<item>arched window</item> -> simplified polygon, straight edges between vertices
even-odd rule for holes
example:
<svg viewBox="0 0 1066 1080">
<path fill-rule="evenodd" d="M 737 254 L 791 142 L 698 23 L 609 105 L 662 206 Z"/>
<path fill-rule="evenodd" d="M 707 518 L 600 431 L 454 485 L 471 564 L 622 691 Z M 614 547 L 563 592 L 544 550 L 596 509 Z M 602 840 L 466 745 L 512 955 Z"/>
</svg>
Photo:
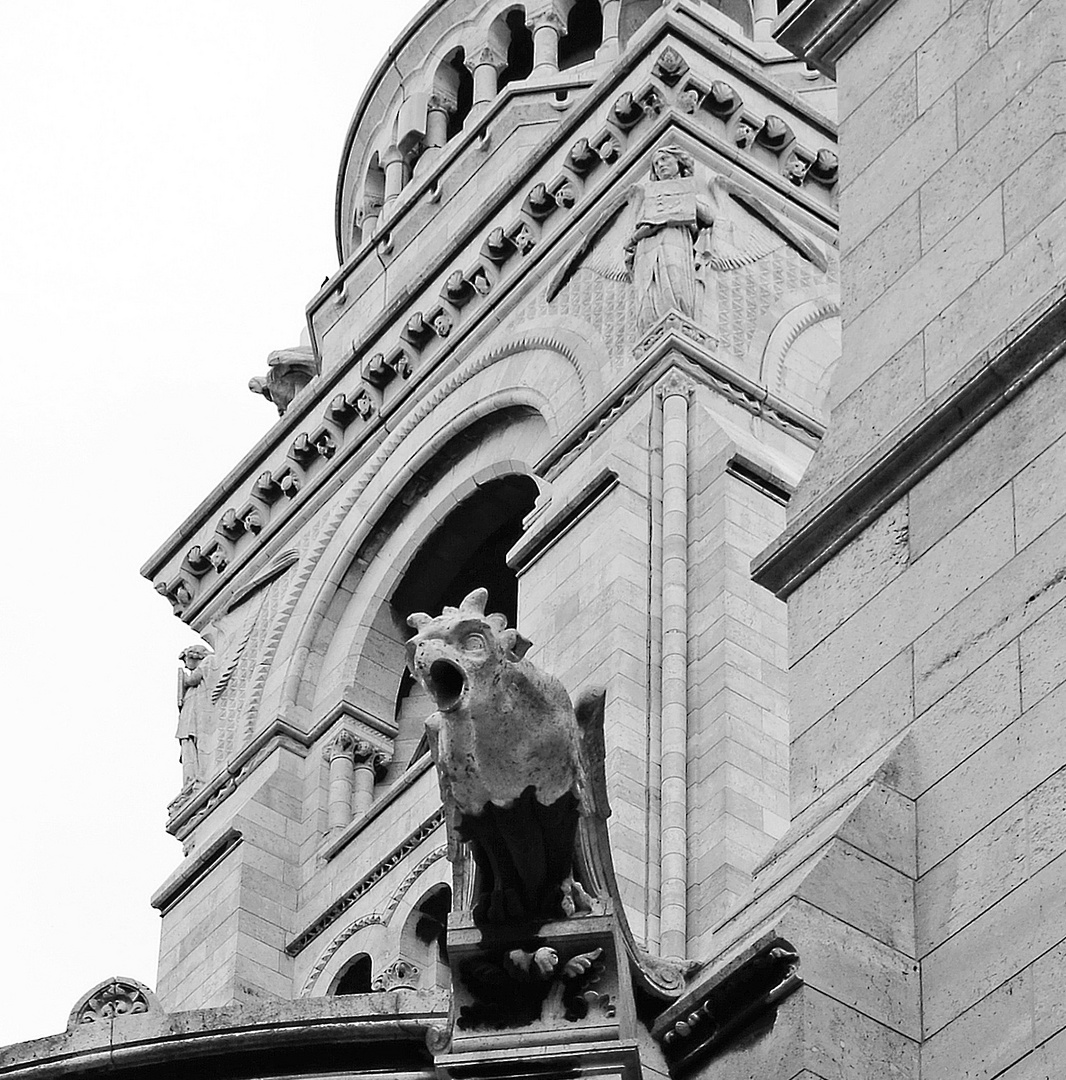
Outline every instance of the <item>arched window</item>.
<svg viewBox="0 0 1066 1080">
<path fill-rule="evenodd" d="M 416 610 L 437 615 L 445 604 L 457 606 L 471 590 L 484 586 L 489 592 L 489 610 L 505 614 L 512 626 L 517 616 L 518 584 L 516 574 L 507 566 L 505 555 L 521 536 L 523 518 L 530 512 L 538 495 L 537 483 L 528 476 L 510 475 L 489 482 L 453 509 L 418 552 L 393 594 L 390 604 L 393 617 L 405 640 L 414 632 L 406 625 L 407 616 Z M 399 690 L 396 713 L 398 729 L 394 750 L 393 775 L 406 768 L 410 761 L 425 752 L 424 719 L 434 711 L 432 701 L 421 687 L 405 671 Z"/>
<path fill-rule="evenodd" d="M 603 40 L 603 19 L 599 0 L 576 0 L 568 15 L 566 33 L 559 42 L 559 69 L 564 70 L 593 59 Z"/>
<path fill-rule="evenodd" d="M 504 18 L 501 37 L 506 43 L 507 65 L 498 78 L 498 90 L 502 90 L 507 84 L 526 79 L 532 73 L 534 62 L 533 35 L 527 26 L 524 8 L 518 7 L 508 12 Z"/>
<path fill-rule="evenodd" d="M 448 915 L 452 907 L 452 895 L 450 887 L 442 884 L 435 887 L 429 891 L 411 913 L 404 927 L 401 937 L 401 953 L 419 968 L 421 986 L 447 986 L 449 982 L 446 937 Z"/>
<path fill-rule="evenodd" d="M 449 115 L 447 137 L 451 139 L 462 130 L 473 103 L 473 75 L 465 65 L 465 51 L 461 46 L 452 51 L 438 67 L 434 79 L 434 91 L 447 101 L 456 103 L 454 109 Z"/>
<path fill-rule="evenodd" d="M 338 975 L 330 992 L 334 996 L 367 993 L 371 992 L 372 970 L 372 960 L 366 953 L 360 954 L 349 961 Z"/>
</svg>

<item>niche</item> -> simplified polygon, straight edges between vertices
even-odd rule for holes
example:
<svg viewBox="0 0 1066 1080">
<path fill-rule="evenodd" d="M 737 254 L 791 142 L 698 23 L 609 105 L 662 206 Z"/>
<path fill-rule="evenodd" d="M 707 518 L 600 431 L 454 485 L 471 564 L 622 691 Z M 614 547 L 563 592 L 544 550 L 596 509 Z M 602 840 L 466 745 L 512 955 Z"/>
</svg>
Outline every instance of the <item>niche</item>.
<svg viewBox="0 0 1066 1080">
<path fill-rule="evenodd" d="M 500 91 L 510 83 L 527 79 L 532 72 L 534 64 L 533 36 L 526 24 L 525 12 L 523 8 L 516 8 L 509 11 L 503 20 L 501 39 L 506 42 L 507 66 L 499 75 L 497 86 Z"/>
<path fill-rule="evenodd" d="M 449 112 L 447 134 L 449 140 L 461 131 L 472 108 L 473 100 L 473 76 L 465 63 L 465 53 L 463 47 L 457 47 L 439 65 L 434 78 L 434 91 L 440 94 L 445 101 L 455 103 L 454 111 Z"/>
<path fill-rule="evenodd" d="M 364 953 L 357 956 L 347 963 L 337 977 L 330 992 L 330 996 L 336 996 L 371 993 L 372 969 L 372 962 L 370 956 Z"/>
<path fill-rule="evenodd" d="M 559 70 L 565 70 L 593 59 L 603 40 L 603 19 L 599 0 L 576 0 L 568 15 L 566 33 L 559 42 Z"/>
</svg>

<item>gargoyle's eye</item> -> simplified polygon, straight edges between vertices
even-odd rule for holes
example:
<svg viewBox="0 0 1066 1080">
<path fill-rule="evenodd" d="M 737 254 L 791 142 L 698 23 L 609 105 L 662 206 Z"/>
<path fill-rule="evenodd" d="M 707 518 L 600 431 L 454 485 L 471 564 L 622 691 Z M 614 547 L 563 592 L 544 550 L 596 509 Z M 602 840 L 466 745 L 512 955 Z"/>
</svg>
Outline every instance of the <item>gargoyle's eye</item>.
<svg viewBox="0 0 1066 1080">
<path fill-rule="evenodd" d="M 487 649 L 487 643 L 484 635 L 477 633 L 470 633 L 462 640 L 462 648 L 466 651 L 480 651 Z"/>
</svg>

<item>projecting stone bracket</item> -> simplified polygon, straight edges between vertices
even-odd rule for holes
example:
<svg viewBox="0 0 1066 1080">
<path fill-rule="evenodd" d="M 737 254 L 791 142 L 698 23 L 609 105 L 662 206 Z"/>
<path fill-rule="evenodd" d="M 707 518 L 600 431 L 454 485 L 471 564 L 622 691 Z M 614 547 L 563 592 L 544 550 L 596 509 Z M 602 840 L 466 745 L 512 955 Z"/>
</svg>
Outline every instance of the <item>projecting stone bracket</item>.
<svg viewBox="0 0 1066 1080">
<path fill-rule="evenodd" d="M 726 1049 L 741 1036 L 757 1028 L 771 1018 L 778 1005 L 803 983 L 798 974 L 799 955 L 787 940 L 771 935 L 753 945 L 710 981 L 663 1013 L 653 1025 L 652 1034 L 662 1047 L 672 1076 L 685 1075 Z"/>
</svg>

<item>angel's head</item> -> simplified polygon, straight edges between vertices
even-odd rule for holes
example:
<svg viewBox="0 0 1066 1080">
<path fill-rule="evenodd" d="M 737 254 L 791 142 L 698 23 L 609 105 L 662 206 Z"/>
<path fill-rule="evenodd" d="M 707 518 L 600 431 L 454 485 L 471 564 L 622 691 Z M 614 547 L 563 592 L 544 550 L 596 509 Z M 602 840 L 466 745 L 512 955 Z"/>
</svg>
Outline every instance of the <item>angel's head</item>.
<svg viewBox="0 0 1066 1080">
<path fill-rule="evenodd" d="M 193 644 L 183 649 L 179 655 L 179 660 L 190 670 L 195 670 L 206 658 L 209 654 L 209 650 L 205 646 L 198 644 Z"/>
<path fill-rule="evenodd" d="M 694 162 L 691 156 L 676 146 L 665 146 L 657 149 L 653 155 L 651 167 L 651 180 L 669 180 L 681 177 L 691 177 L 694 173 Z"/>
</svg>

